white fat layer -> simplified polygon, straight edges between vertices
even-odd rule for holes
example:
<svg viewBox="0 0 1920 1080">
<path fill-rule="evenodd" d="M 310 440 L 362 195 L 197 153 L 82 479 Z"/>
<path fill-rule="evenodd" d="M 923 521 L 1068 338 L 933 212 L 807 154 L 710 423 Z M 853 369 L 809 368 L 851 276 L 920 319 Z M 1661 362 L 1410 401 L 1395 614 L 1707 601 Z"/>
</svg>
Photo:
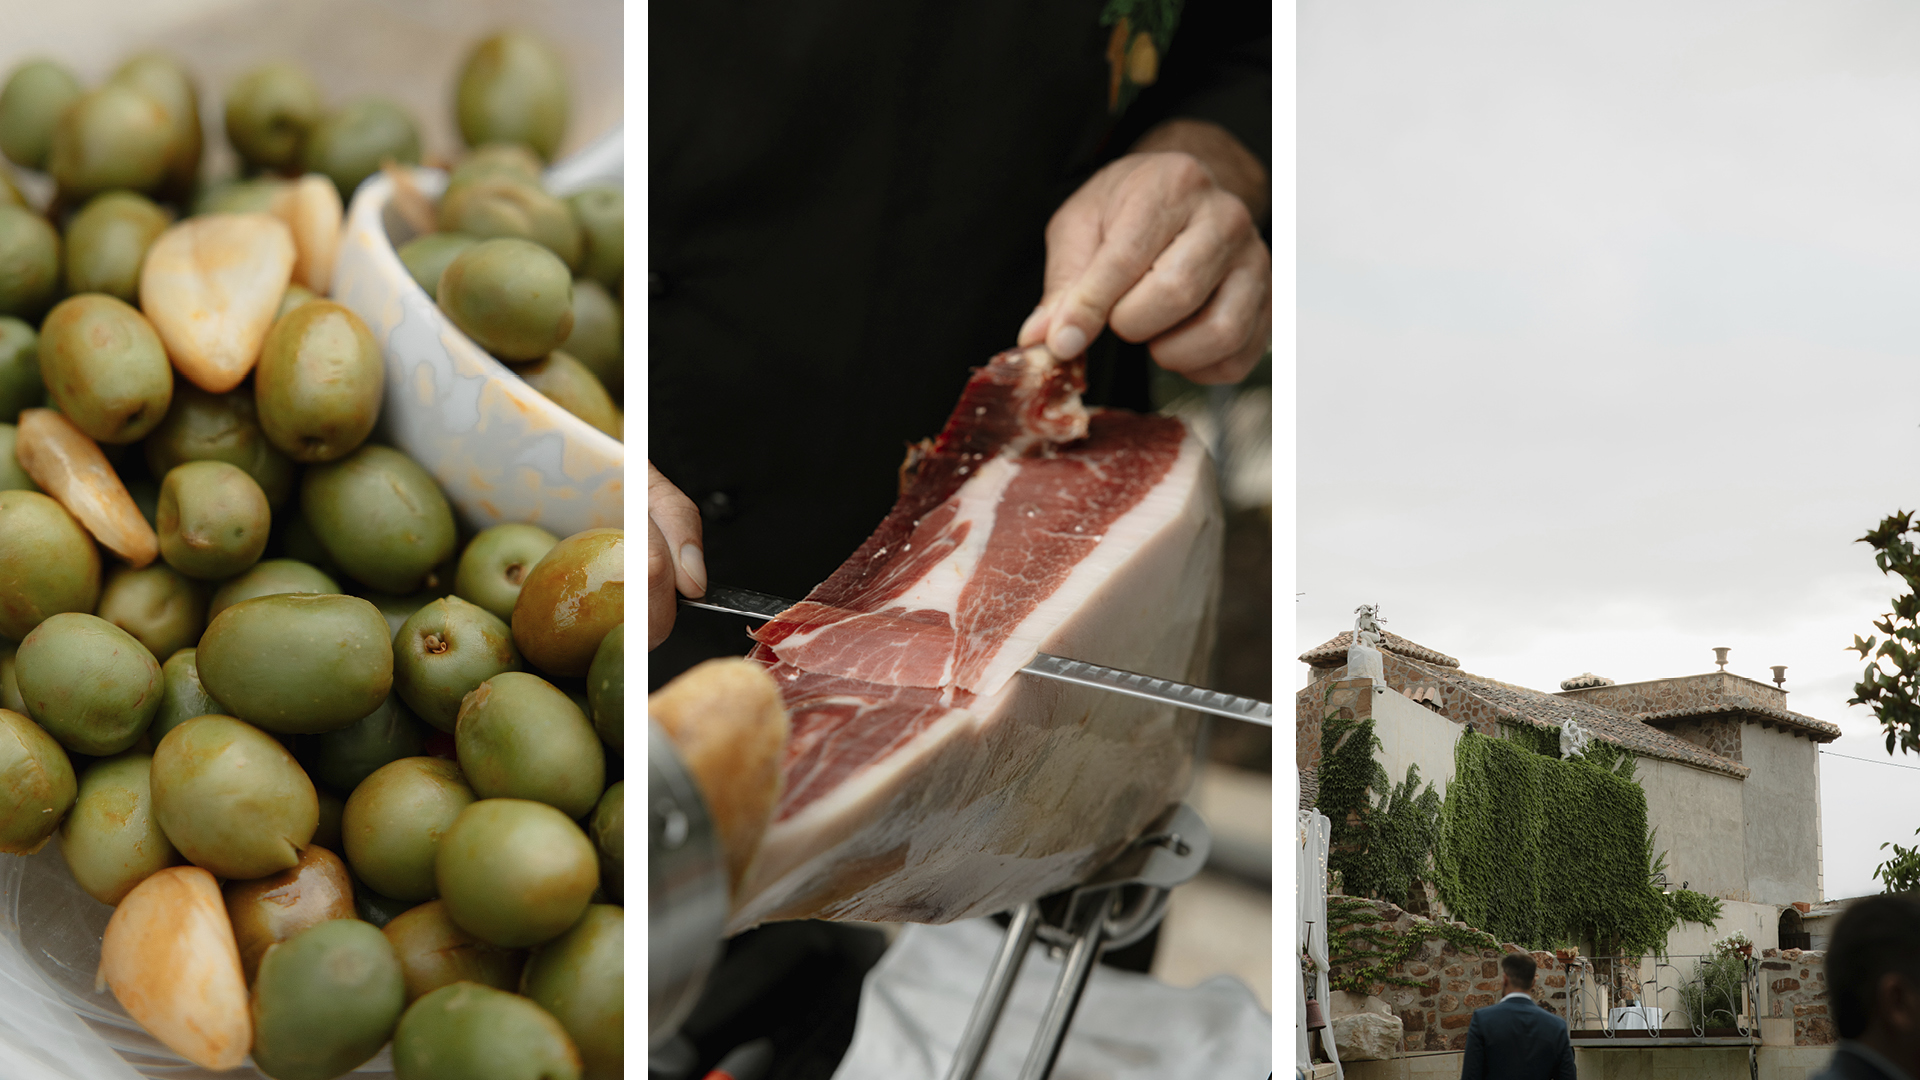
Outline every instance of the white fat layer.
<svg viewBox="0 0 1920 1080">
<path fill-rule="evenodd" d="M 1139 503 L 1109 525 L 1091 552 L 1075 565 L 1058 589 L 1039 603 L 1015 628 L 977 678 L 964 688 L 983 696 L 998 694 L 1011 678 L 1043 649 L 1044 643 L 1062 623 L 1085 606 L 1101 587 L 1156 533 L 1180 516 L 1189 499 L 1195 474 L 1207 466 L 1206 452 L 1199 440 L 1189 433 L 1168 473 L 1146 493 Z M 1098 657 L 1073 657 L 1097 663 Z"/>
<path fill-rule="evenodd" d="M 1003 456 L 983 458 L 948 502 L 956 505 L 956 516 L 947 528 L 958 528 L 963 521 L 972 523 L 967 535 L 951 553 L 888 605 L 909 610 L 938 610 L 952 616 L 957 612 L 961 594 L 987 549 L 999 503 L 1017 471 L 1016 464 Z M 773 648 L 774 654 L 786 660 L 791 650 L 798 649 L 834 624 L 790 635 Z M 942 686 L 952 678 L 954 657 L 950 651 L 939 679 Z M 898 553 L 884 552 L 881 557 Z"/>
</svg>

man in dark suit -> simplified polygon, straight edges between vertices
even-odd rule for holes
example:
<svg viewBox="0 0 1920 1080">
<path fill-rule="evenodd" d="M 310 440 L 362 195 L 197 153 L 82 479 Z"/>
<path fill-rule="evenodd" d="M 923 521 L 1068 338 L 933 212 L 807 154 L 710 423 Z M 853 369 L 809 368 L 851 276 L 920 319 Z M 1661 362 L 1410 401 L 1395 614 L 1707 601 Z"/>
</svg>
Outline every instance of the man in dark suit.
<svg viewBox="0 0 1920 1080">
<path fill-rule="evenodd" d="M 1828 949 L 1826 967 L 1830 1005 L 1840 1040 L 1827 1069 L 1815 1080 L 1920 1080 L 1920 900 L 1910 893 L 1867 897 L 1852 903 L 1841 916 Z"/>
<path fill-rule="evenodd" d="M 1461 1078 L 1465 1080 L 1576 1080 L 1576 1069 L 1566 1022 L 1537 1004 L 1531 995 L 1537 964 L 1524 953 L 1510 953 L 1501 958 L 1502 996 L 1496 1004 L 1476 1010 L 1470 1021 Z"/>
</svg>

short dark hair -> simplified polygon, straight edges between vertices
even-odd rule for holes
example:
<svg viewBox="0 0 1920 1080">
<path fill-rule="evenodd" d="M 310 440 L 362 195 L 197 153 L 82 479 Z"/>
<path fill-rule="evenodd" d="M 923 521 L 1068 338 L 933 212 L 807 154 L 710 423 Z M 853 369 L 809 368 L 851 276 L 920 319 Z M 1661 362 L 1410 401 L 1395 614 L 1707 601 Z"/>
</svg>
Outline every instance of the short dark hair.
<svg viewBox="0 0 1920 1080">
<path fill-rule="evenodd" d="M 1920 990 L 1920 897 L 1908 893 L 1865 897 L 1850 904 L 1841 915 L 1829 944 L 1826 960 L 1828 989 L 1837 1030 L 1841 1038 L 1856 1039 L 1868 1029 L 1876 1002 L 1878 985 L 1887 973 L 1898 973 Z"/>
<path fill-rule="evenodd" d="M 1526 953 L 1508 953 L 1501 958 L 1500 966 L 1510 985 L 1520 990 L 1530 990 L 1533 985 L 1537 968 L 1536 962 Z"/>
</svg>

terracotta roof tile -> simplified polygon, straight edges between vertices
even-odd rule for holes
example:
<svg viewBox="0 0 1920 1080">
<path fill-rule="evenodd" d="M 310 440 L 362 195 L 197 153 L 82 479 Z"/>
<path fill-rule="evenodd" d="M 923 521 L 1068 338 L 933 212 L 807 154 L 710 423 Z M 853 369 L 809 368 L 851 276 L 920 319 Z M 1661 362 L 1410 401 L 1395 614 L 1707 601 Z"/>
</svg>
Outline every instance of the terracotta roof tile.
<svg viewBox="0 0 1920 1080">
<path fill-rule="evenodd" d="M 1636 715 L 1638 719 L 1649 723 L 1680 718 L 1730 713 L 1747 713 L 1767 718 L 1783 726 L 1797 729 L 1821 742 L 1830 742 L 1840 737 L 1841 731 L 1837 725 L 1802 714 L 1755 703 L 1729 703 L 1717 705 L 1683 707 Z"/>
<path fill-rule="evenodd" d="M 1596 737 L 1642 755 L 1677 761 L 1743 778 L 1751 771 L 1747 767 L 1645 723 L 1638 718 L 1574 700 L 1437 665 L 1414 662 L 1437 678 L 1490 703 L 1498 719 L 1527 723 L 1539 727 L 1558 727 L 1567 720 L 1574 720 Z"/>
<path fill-rule="evenodd" d="M 1383 631 L 1382 645 L 1385 651 L 1433 665 L 1458 669 L 1459 660 L 1403 638 L 1389 631 Z M 1345 663 L 1348 648 L 1352 640 L 1352 631 L 1343 631 L 1327 642 L 1299 656 L 1299 660 L 1315 667 L 1339 666 Z"/>
</svg>

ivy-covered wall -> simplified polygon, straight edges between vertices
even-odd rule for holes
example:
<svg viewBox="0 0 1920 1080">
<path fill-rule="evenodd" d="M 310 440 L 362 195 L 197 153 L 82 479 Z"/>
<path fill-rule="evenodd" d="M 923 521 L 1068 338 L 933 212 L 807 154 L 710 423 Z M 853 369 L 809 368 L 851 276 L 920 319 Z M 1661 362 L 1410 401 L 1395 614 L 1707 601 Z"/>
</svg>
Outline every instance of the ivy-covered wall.
<svg viewBox="0 0 1920 1080">
<path fill-rule="evenodd" d="M 1558 759 L 1558 732 L 1529 726 L 1502 728 L 1503 739 L 1466 731 L 1454 746 L 1453 777 L 1443 800 L 1413 766 L 1397 782 L 1379 763 L 1381 748 L 1373 719 L 1328 715 L 1321 726 L 1318 759 L 1319 806 L 1333 822 L 1329 864 L 1342 891 L 1352 896 L 1383 899 L 1404 906 L 1422 902 L 1423 883 L 1432 883 L 1449 913 L 1470 926 L 1533 950 L 1573 945 L 1610 952 L 1661 952 L 1669 932 L 1682 919 L 1709 924 L 1721 916 L 1720 902 L 1694 892 L 1664 893 L 1651 883 L 1657 857 L 1633 756 L 1609 744 L 1596 742 L 1577 760 Z"/>
</svg>

